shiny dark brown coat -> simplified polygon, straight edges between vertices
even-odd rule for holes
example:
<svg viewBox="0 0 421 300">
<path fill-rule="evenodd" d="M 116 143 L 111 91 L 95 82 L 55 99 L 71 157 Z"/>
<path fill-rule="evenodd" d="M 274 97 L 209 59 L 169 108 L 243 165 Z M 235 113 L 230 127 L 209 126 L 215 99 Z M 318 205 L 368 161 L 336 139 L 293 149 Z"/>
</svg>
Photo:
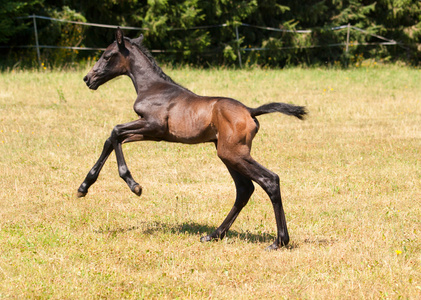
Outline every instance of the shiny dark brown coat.
<svg viewBox="0 0 421 300">
<path fill-rule="evenodd" d="M 136 39 L 129 39 L 124 37 L 122 32 L 119 28 L 116 32 L 116 41 L 108 47 L 92 69 L 83 79 L 90 89 L 96 89 L 107 81 L 120 75 L 126 75 L 131 78 L 138 96 L 134 104 L 134 110 L 139 117 L 131 122 L 115 126 L 105 143 L 100 157 L 88 174 L 78 190 L 78 197 L 85 197 L 89 188 L 97 179 L 102 167 L 113 150 L 115 151 L 120 177 L 125 180 L 132 192 L 140 196 L 143 189 L 133 178 L 126 164 L 122 150 L 122 143 L 149 140 L 175 142 L 190 144 L 209 142 L 215 143 L 218 155 L 228 169 L 235 183 L 237 194 L 234 205 L 223 223 L 211 234 L 200 239 L 204 242 L 223 238 L 242 209 L 246 205 L 254 190 L 253 180 L 259 184 L 268 195 L 273 205 L 277 227 L 277 238 L 268 249 L 272 250 L 288 244 L 289 238 L 281 197 L 278 176 L 255 161 L 250 154 L 253 139 L 260 126 L 255 116 L 273 112 L 280 112 L 302 119 L 306 113 L 306 108 L 283 103 L 271 103 L 252 109 L 233 99 L 222 97 L 205 97 L 197 95 L 172 81 L 158 66 L 150 54 L 142 45 L 143 35 Z"/>
</svg>

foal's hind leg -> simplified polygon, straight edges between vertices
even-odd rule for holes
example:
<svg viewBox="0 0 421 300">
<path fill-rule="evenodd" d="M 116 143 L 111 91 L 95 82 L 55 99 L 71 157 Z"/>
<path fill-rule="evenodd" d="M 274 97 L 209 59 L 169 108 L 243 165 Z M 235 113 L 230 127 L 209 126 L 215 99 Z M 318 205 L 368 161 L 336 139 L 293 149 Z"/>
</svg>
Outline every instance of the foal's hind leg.
<svg viewBox="0 0 421 300">
<path fill-rule="evenodd" d="M 254 186 L 251 180 L 247 178 L 233 169 L 229 167 L 227 167 L 235 183 L 237 193 L 235 202 L 233 207 L 223 222 L 212 234 L 202 237 L 200 241 L 205 242 L 210 241 L 214 239 L 220 239 L 224 238 L 224 237 L 242 209 L 248 202 L 251 196 L 254 191 Z"/>
<path fill-rule="evenodd" d="M 268 195 L 272 203 L 275 215 L 277 230 L 277 237 L 273 244 L 266 249 L 270 250 L 274 250 L 282 246 L 286 246 L 289 242 L 289 236 L 288 234 L 286 220 L 282 204 L 279 181 L 278 175 L 259 164 L 250 156 L 249 151 L 250 148 L 245 145 L 238 145 L 226 148 L 230 151 L 227 151 L 219 148 L 219 146 L 224 147 L 221 142 L 218 147 L 218 154 L 226 165 L 234 169 L 245 177 L 257 182 L 265 191 Z"/>
</svg>

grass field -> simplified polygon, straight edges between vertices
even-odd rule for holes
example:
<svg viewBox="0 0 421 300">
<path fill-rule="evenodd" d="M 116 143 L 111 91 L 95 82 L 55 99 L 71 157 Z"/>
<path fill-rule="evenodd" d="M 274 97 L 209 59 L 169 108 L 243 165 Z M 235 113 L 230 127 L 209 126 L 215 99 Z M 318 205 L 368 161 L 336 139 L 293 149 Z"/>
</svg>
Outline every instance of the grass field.
<svg viewBox="0 0 421 300">
<path fill-rule="evenodd" d="M 269 199 L 259 186 L 224 241 L 201 244 L 199 238 L 219 226 L 232 206 L 236 191 L 229 174 L 217 157 L 213 144 L 187 145 L 148 142 L 127 144 L 124 149 L 129 169 L 145 190 L 140 198 L 134 195 L 119 177 L 114 154 L 110 157 L 99 178 L 85 198 L 76 199 L 76 190 L 98 157 L 114 125 L 130 121 L 136 117 L 132 109 L 135 92 L 128 77 L 113 81 L 92 92 L 81 81 L 86 72 L 4 72 L 0 77 L 0 298 L 75 299 L 176 299 L 296 299 L 368 298 L 377 299 L 421 298 L 421 75 L 419 70 L 400 67 L 379 67 L 364 69 L 339 70 L 305 69 L 268 70 L 199 70 L 186 68 L 166 71 L 174 80 L 201 95 L 221 95 L 235 98 L 252 107 L 268 102 L 278 101 L 306 105 L 311 113 L 305 122 L 275 113 L 259 117 L 261 128 L 254 141 L 252 156 L 279 175 L 291 241 L 289 247 L 273 252 L 263 251 L 275 238 L 275 220 Z"/>
</svg>

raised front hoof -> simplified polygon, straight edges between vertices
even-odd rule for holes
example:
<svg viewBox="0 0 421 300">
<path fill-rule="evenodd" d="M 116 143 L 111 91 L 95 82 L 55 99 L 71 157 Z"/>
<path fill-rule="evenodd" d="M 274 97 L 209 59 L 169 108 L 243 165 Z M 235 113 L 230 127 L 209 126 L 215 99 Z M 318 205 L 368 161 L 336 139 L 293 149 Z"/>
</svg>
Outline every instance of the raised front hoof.
<svg viewBox="0 0 421 300">
<path fill-rule="evenodd" d="M 132 190 L 132 192 L 138 196 L 141 196 L 142 192 L 142 187 L 140 185 L 136 185 Z"/>
<path fill-rule="evenodd" d="M 80 198 L 85 197 L 87 193 L 88 192 L 84 192 L 78 191 L 77 193 L 77 197 Z"/>
</svg>

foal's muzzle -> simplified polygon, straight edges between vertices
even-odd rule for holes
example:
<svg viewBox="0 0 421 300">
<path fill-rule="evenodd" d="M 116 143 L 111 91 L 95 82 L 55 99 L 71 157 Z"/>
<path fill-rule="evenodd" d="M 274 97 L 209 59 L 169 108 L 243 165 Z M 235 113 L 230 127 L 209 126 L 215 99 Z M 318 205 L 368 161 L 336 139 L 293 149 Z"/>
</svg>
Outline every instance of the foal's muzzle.
<svg viewBox="0 0 421 300">
<path fill-rule="evenodd" d="M 87 76 L 90 74 L 86 75 L 83 79 L 83 80 L 90 89 L 96 90 L 99 87 L 95 85 L 94 82 L 91 82 L 91 76 Z"/>
</svg>

